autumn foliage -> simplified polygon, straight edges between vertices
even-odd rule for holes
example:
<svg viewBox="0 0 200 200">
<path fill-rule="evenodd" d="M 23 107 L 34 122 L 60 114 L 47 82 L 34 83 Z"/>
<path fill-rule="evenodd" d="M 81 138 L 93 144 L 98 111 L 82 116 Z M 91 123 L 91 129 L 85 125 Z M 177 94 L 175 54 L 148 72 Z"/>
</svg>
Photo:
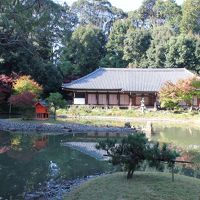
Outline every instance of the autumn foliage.
<svg viewBox="0 0 200 200">
<path fill-rule="evenodd" d="M 200 95 L 200 90 L 199 92 L 200 84 L 200 80 L 198 77 L 194 76 L 189 78 L 180 80 L 175 84 L 171 82 L 167 82 L 161 89 L 159 92 L 159 93 L 161 104 L 162 107 L 171 108 L 173 108 L 179 105 L 179 103 L 184 102 L 189 106 L 191 106 L 193 97 L 195 96 L 199 97 Z"/>
<path fill-rule="evenodd" d="M 0 103 L 2 103 L 7 100 L 8 97 L 10 96 L 12 87 L 14 82 L 14 78 L 13 77 L 2 74 L 0 76 Z"/>
<path fill-rule="evenodd" d="M 30 92 L 36 95 L 37 97 L 42 91 L 42 87 L 29 76 L 24 76 L 26 75 L 19 77 L 19 79 L 17 79 L 13 86 L 14 93 L 17 94 L 21 94 L 25 92 Z"/>
<path fill-rule="evenodd" d="M 17 95 L 13 95 L 9 98 L 9 102 L 13 105 L 22 109 L 25 109 L 33 107 L 34 103 L 35 103 L 35 99 L 36 95 L 30 92 L 24 92 L 22 93 Z"/>
</svg>

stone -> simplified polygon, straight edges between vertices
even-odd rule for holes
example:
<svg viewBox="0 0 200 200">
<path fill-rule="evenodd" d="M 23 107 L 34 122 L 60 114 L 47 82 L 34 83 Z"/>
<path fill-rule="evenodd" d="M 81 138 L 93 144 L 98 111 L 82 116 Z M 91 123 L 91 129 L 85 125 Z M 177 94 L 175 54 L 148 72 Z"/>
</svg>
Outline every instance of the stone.
<svg viewBox="0 0 200 200">
<path fill-rule="evenodd" d="M 131 128 L 131 126 L 130 122 L 126 122 L 124 125 L 124 128 Z"/>
</svg>

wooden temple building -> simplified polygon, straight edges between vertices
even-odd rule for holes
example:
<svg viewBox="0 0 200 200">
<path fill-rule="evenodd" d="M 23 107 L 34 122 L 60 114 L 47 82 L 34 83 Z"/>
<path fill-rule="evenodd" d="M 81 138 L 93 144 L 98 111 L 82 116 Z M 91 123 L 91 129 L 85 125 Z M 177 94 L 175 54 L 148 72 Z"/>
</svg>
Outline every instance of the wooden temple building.
<svg viewBox="0 0 200 200">
<path fill-rule="evenodd" d="M 181 79 L 184 79 L 196 75 L 189 71 L 184 68 L 166 68 L 162 69 L 156 68 L 147 68 L 143 69 L 135 68 L 99 68 L 93 72 L 81 78 L 70 83 L 66 83 L 62 85 L 62 89 L 68 92 L 73 92 L 73 105 L 85 105 L 100 106 L 102 107 L 107 106 L 111 107 L 112 106 L 126 107 L 139 106 L 141 105 L 141 100 L 143 97 L 146 107 L 150 107 L 154 106 L 156 101 L 158 101 L 158 94 L 161 87 L 168 81 L 170 81 L 174 83 Z M 197 100 L 198 99 L 194 100 L 194 104 L 197 104 Z"/>
<path fill-rule="evenodd" d="M 36 119 L 44 120 L 49 118 L 48 105 L 47 107 L 46 103 L 42 102 L 37 102 L 35 105 L 35 111 Z"/>
</svg>

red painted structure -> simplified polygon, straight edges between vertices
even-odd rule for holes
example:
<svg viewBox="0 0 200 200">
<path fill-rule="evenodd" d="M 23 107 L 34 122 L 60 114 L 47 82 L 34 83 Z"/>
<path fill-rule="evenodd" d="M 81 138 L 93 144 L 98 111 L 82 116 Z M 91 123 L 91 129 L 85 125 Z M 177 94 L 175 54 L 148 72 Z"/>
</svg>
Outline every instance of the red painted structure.
<svg viewBox="0 0 200 200">
<path fill-rule="evenodd" d="M 35 105 L 36 120 L 37 119 L 48 119 L 49 115 L 48 111 L 48 107 L 39 102 L 38 101 Z"/>
</svg>

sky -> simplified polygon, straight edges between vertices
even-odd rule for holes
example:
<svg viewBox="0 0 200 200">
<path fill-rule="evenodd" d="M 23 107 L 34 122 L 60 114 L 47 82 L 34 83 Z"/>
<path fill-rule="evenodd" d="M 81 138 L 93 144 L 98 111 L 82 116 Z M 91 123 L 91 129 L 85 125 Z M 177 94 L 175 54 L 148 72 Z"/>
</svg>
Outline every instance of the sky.
<svg viewBox="0 0 200 200">
<path fill-rule="evenodd" d="M 121 8 L 123 10 L 129 12 L 127 11 L 132 11 L 138 9 L 142 3 L 143 0 L 109 0 L 109 3 L 110 1 L 112 5 L 118 8 Z M 56 2 L 62 3 L 66 2 L 69 6 L 70 5 L 77 0 L 53 0 Z M 177 4 L 181 5 L 183 1 L 184 0 L 176 0 Z"/>
</svg>

